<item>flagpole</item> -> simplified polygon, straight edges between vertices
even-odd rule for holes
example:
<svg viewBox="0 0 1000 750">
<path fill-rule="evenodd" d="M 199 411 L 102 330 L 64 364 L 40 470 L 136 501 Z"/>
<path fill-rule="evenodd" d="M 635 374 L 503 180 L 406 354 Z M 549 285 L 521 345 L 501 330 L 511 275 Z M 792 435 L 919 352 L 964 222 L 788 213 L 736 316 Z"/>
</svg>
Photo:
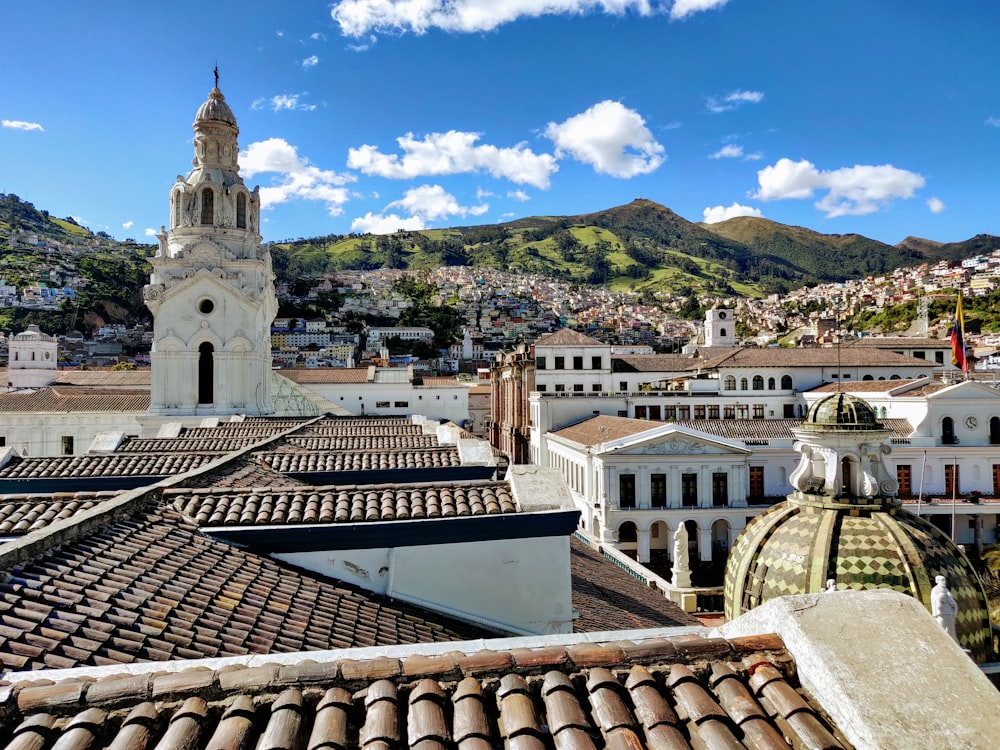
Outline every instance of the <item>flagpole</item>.
<svg viewBox="0 0 1000 750">
<path fill-rule="evenodd" d="M 921 506 L 924 487 L 925 466 L 926 466 L 927 451 L 923 451 L 923 457 L 921 466 L 920 485 L 918 496 L 917 509 L 916 515 L 919 516 L 921 513 Z"/>
</svg>

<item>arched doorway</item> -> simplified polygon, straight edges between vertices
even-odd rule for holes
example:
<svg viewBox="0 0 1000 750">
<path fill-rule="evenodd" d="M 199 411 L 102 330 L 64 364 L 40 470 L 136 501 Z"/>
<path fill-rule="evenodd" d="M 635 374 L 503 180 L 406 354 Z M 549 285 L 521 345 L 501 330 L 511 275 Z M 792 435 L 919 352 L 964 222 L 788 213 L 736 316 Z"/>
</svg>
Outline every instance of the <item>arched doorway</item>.
<svg viewBox="0 0 1000 750">
<path fill-rule="evenodd" d="M 711 531 L 712 559 L 713 564 L 724 563 L 728 555 L 730 535 L 730 524 L 725 519 L 719 519 L 712 523 Z"/>
<path fill-rule="evenodd" d="M 214 404 L 214 348 L 211 343 L 205 342 L 199 345 L 198 374 L 198 405 Z"/>
</svg>

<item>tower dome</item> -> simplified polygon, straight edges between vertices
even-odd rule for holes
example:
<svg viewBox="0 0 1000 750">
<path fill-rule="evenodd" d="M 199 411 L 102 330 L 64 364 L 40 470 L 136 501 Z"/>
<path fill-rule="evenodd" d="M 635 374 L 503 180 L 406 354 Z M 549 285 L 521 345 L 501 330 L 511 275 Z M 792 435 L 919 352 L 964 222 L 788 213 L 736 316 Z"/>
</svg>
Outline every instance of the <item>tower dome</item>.
<svg viewBox="0 0 1000 750">
<path fill-rule="evenodd" d="M 201 105 L 196 114 L 195 120 L 195 124 L 206 121 L 224 122 L 235 127 L 237 126 L 236 118 L 229 105 L 225 103 L 225 98 L 217 84 L 210 92 L 206 101 Z"/>
<path fill-rule="evenodd" d="M 992 642 L 987 601 L 978 576 L 963 552 L 946 535 L 923 518 L 905 511 L 895 496 L 898 486 L 884 460 L 892 451 L 883 441 L 889 435 L 865 400 L 838 392 L 813 403 L 804 422 L 793 431 L 801 461 L 789 479 L 794 489 L 785 500 L 753 519 L 739 535 L 728 557 L 724 585 L 725 613 L 730 620 L 769 600 L 784 595 L 823 592 L 831 580 L 839 591 L 889 588 L 916 597 L 929 609 L 935 576 L 945 576 L 959 607 L 956 629 L 960 644 L 980 663 L 991 658 Z"/>
</svg>

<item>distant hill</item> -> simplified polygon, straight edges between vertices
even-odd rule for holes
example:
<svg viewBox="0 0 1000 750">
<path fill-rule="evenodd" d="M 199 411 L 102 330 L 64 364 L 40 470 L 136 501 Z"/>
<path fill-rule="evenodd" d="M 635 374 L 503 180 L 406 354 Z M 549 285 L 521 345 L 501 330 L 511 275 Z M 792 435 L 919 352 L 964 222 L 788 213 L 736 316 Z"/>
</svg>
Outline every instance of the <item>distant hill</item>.
<svg viewBox="0 0 1000 750">
<path fill-rule="evenodd" d="M 999 239 L 983 235 L 963 243 L 944 244 L 911 238 L 894 247 L 856 234 L 828 235 L 755 217 L 739 217 L 712 225 L 691 223 L 664 206 L 640 198 L 623 206 L 588 214 L 562 217 L 536 216 L 500 224 L 419 231 L 402 231 L 388 235 L 335 236 L 276 243 L 273 252 L 277 269 L 292 277 L 350 268 L 429 268 L 445 265 L 465 265 L 515 269 L 549 275 L 581 283 L 603 284 L 617 290 L 695 292 L 756 296 L 775 291 L 785 291 L 811 283 L 842 281 L 945 258 L 953 262 L 1000 246 Z"/>
</svg>

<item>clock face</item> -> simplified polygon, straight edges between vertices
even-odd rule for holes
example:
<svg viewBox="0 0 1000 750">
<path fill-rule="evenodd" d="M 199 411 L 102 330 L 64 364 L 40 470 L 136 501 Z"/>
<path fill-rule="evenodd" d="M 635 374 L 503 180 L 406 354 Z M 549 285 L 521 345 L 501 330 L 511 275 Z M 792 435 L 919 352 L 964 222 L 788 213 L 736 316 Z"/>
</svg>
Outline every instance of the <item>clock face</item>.
<svg viewBox="0 0 1000 750">
<path fill-rule="evenodd" d="M 719 318 L 721 319 L 725 319 L 727 316 L 726 312 L 723 311 L 719 313 Z"/>
<path fill-rule="evenodd" d="M 978 421 L 976 417 L 972 415 L 970 415 L 965 418 L 965 424 L 967 428 L 971 429 L 975 429 L 978 425 Z"/>
</svg>

